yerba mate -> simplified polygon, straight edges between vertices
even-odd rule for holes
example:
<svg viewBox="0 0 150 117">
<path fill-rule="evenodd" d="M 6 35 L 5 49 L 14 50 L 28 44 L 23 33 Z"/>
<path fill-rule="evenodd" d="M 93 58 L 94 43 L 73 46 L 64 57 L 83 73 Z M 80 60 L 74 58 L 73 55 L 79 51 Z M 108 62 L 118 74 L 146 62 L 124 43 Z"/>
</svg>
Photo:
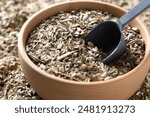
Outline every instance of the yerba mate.
<svg viewBox="0 0 150 117">
<path fill-rule="evenodd" d="M 62 12 L 43 21 L 36 27 L 32 30 L 28 38 L 26 46 L 26 51 L 29 56 L 34 63 L 43 70 L 51 74 L 61 78 L 66 79 L 77 81 L 91 82 L 96 81 L 102 81 L 111 79 L 124 74 L 128 72 L 138 65 L 144 57 L 145 51 L 145 46 L 139 31 L 136 27 L 132 27 L 128 26 L 123 31 L 127 47 L 124 53 L 121 58 L 108 65 L 104 65 L 101 61 L 106 57 L 106 54 L 89 42 L 87 46 L 84 43 L 84 38 L 93 27 L 102 22 L 106 20 L 116 20 L 116 18 L 110 14 L 111 13 L 96 10 L 92 10 L 82 9 L 84 10 L 79 10 L 68 12 Z"/>
</svg>

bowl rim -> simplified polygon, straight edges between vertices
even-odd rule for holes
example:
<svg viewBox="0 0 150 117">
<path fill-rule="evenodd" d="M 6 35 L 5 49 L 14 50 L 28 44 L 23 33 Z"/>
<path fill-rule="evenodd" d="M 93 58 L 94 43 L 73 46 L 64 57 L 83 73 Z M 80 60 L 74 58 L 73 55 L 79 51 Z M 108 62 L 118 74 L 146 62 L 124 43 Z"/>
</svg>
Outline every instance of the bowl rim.
<svg viewBox="0 0 150 117">
<path fill-rule="evenodd" d="M 122 75 L 118 76 L 115 78 L 104 81 L 85 82 L 79 82 L 66 79 L 62 79 L 53 75 L 52 75 L 41 69 L 31 61 L 31 60 L 28 56 L 26 52 L 23 40 L 23 36 L 26 28 L 29 24 L 29 22 L 32 22 L 35 17 L 45 11 L 51 8 L 56 7 L 59 5 L 62 5 L 72 3 L 78 3 L 80 4 L 82 2 L 95 3 L 103 5 L 108 5 L 106 6 L 114 7 L 114 8 L 124 12 L 126 12 L 128 11 L 116 5 L 110 3 L 97 1 L 85 0 L 81 0 L 79 1 L 67 1 L 53 4 L 47 7 L 40 10 L 35 13 L 25 22 L 20 31 L 18 39 L 18 49 L 19 57 L 22 57 L 26 64 L 28 64 L 30 68 L 34 69 L 35 71 L 40 73 L 41 74 L 45 77 L 61 82 L 66 83 L 80 85 L 96 85 L 110 83 L 119 81 L 126 78 L 131 75 L 138 71 L 150 61 L 149 59 L 150 57 L 150 44 L 146 44 L 147 51 L 145 53 L 143 60 L 134 68 L 128 72 Z M 135 20 L 137 21 L 144 31 L 146 35 L 144 35 L 148 38 L 150 38 L 149 32 L 148 31 L 146 27 L 140 20 L 136 18 Z"/>
</svg>

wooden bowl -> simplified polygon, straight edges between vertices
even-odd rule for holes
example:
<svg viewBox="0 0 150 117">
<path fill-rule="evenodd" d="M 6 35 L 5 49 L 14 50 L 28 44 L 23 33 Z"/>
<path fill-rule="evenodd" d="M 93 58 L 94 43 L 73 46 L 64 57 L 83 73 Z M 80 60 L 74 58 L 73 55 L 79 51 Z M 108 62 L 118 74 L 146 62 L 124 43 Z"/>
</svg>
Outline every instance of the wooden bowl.
<svg viewBox="0 0 150 117">
<path fill-rule="evenodd" d="M 127 11 L 117 6 L 108 3 L 104 3 L 96 1 L 91 1 L 86 0 L 82 1 L 79 1 L 65 2 L 52 5 L 46 8 L 39 11 L 29 18 L 23 26 L 20 32 L 18 43 L 19 56 L 20 58 L 22 68 L 26 78 L 35 91 L 44 99 L 99 99 L 129 99 L 136 91 L 140 86 L 144 80 L 147 73 L 149 69 L 150 61 L 150 37 L 148 31 L 144 25 L 137 19 L 134 20 L 131 24 L 131 25 L 136 27 L 139 28 L 139 29 L 144 40 L 146 45 L 145 54 L 144 58 L 139 65 L 132 70 L 125 74 L 113 79 L 106 81 L 100 81 L 87 83 L 83 82 L 79 82 L 62 79 L 53 76 L 53 75 L 49 74 L 42 70 L 33 63 L 28 56 L 25 50 L 25 47 L 28 36 L 31 30 L 43 20 L 47 18 L 56 14 L 61 11 L 68 11 L 78 9 L 95 9 L 109 12 L 110 13 L 117 17 L 119 17 L 125 13 Z"/>
</svg>

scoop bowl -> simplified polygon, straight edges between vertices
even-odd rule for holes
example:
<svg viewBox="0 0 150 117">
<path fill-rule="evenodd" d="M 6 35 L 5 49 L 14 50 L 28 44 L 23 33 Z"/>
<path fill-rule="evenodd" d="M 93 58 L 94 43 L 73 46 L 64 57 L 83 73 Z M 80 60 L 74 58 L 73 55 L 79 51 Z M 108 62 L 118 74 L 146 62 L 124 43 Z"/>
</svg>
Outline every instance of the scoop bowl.
<svg viewBox="0 0 150 117">
<path fill-rule="evenodd" d="M 103 52 L 107 53 L 108 56 L 102 61 L 104 64 L 108 64 L 116 59 L 122 55 L 125 50 L 126 45 L 125 42 L 124 37 L 122 33 L 121 27 L 119 26 L 117 22 L 113 21 L 106 21 L 102 23 L 97 25 L 96 27 L 91 30 L 89 34 L 85 37 L 85 44 L 88 44 L 88 42 L 92 42 L 93 44 L 99 48 L 101 48 Z"/>
</svg>

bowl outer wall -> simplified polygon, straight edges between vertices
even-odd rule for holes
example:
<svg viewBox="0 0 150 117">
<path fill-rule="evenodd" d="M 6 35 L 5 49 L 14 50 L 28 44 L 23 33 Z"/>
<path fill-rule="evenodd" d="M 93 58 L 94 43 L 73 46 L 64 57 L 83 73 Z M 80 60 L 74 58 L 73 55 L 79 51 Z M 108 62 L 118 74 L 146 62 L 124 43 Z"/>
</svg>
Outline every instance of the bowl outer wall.
<svg viewBox="0 0 150 117">
<path fill-rule="evenodd" d="M 26 78 L 35 91 L 44 99 L 127 99 L 135 93 L 135 92 L 140 86 L 144 80 L 149 68 L 150 62 L 149 57 L 150 59 L 150 45 L 149 34 L 147 30 L 143 24 L 138 20 L 137 19 L 132 22 L 131 25 L 139 28 L 141 32 L 143 38 L 146 44 L 146 53 L 144 58 L 140 64 L 135 68 L 126 74 L 118 77 L 114 79 L 106 81 L 93 82 L 89 83 L 71 81 L 58 78 L 47 73 L 39 68 L 30 60 L 25 51 L 25 46 L 28 35 L 31 30 L 43 20 L 50 16 L 57 14 L 60 10 L 63 11 L 67 10 L 82 9 L 86 8 L 91 9 L 98 9 L 104 11 L 110 12 L 111 13 L 115 16 L 119 17 L 125 13 L 126 11 L 119 7 L 108 3 L 103 3 L 95 1 L 87 1 L 83 0 L 85 1 L 67 2 L 61 3 L 53 5 L 41 10 L 33 15 L 24 25 L 21 30 L 19 35 L 18 46 L 19 57 L 20 59 L 22 68 Z"/>
</svg>

